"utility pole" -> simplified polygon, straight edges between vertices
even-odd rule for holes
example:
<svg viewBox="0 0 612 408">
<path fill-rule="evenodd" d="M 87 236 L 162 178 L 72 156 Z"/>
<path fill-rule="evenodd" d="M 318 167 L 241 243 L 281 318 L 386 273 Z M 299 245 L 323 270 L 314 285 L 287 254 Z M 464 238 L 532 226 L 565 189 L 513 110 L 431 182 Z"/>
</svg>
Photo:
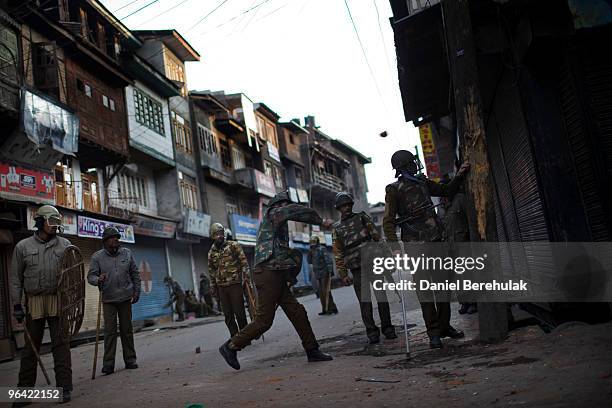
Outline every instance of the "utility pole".
<svg viewBox="0 0 612 408">
<path fill-rule="evenodd" d="M 468 0 L 443 0 L 442 5 L 443 20 L 446 35 L 455 106 L 455 113 L 463 160 L 471 162 L 471 170 L 467 176 L 467 203 L 470 237 L 473 242 L 493 242 L 497 240 L 494 201 L 494 186 L 488 158 L 484 119 L 477 67 L 476 52 Z M 478 303 L 480 340 L 487 342 L 501 342 L 507 335 L 508 327 L 506 303 Z"/>
</svg>

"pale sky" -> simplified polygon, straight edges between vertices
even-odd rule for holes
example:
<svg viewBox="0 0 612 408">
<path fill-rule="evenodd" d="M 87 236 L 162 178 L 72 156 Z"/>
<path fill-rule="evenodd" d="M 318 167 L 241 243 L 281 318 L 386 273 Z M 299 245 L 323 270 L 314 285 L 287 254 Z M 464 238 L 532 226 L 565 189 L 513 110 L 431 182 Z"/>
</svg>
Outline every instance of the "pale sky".
<svg viewBox="0 0 612 408">
<path fill-rule="evenodd" d="M 347 0 L 367 57 L 374 75 L 371 75 L 354 30 L 344 0 L 102 0 L 103 4 L 117 16 L 129 29 L 176 29 L 201 54 L 201 61 L 187 63 L 188 89 L 234 92 L 242 92 L 255 102 L 263 102 L 280 115 L 282 121 L 314 115 L 321 130 L 330 136 L 342 140 L 372 159 L 372 164 L 366 165 L 370 203 L 384 201 L 384 186 L 395 180 L 389 158 L 396 149 L 413 150 L 415 145 L 420 145 L 417 129 L 404 121 L 398 83 L 393 33 L 389 21 L 392 14 L 388 0 Z M 377 136 L 385 130 L 390 134 L 385 139 Z M 154 1 L 141 11 L 135 11 Z M 380 14 L 379 20 L 375 4 Z"/>
</svg>

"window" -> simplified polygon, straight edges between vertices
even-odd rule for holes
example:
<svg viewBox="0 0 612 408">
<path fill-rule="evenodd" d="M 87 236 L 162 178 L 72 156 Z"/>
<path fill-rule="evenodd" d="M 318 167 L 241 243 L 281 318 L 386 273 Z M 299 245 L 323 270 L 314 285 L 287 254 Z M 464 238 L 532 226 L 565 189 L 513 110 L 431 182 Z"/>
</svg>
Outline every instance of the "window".
<svg viewBox="0 0 612 408">
<path fill-rule="evenodd" d="M 108 108 L 109 106 L 109 99 L 106 95 L 102 95 L 102 102 L 104 106 Z"/>
<path fill-rule="evenodd" d="M 269 162 L 265 161 L 264 163 L 264 167 L 265 173 L 267 176 L 273 177 L 273 165 Z"/>
<path fill-rule="evenodd" d="M 220 139 L 220 146 L 221 160 L 224 167 L 232 169 L 232 160 L 230 152 L 230 147 L 228 141 L 224 139 Z"/>
<path fill-rule="evenodd" d="M 264 120 L 261 117 L 257 116 L 257 126 L 259 135 L 262 139 L 267 140 L 266 133 L 266 129 Z"/>
<path fill-rule="evenodd" d="M 115 102 L 112 98 L 109 99 L 110 103 L 110 110 L 112 111 L 116 111 Z M 163 131 L 163 120 L 162 122 L 162 133 Z"/>
<path fill-rule="evenodd" d="M 164 125 L 162 107 L 161 103 L 158 102 L 144 93 L 137 89 L 134 89 L 134 94 L 135 116 L 137 122 L 149 128 L 159 134 L 163 136 L 165 132 Z M 114 111 L 115 107 L 114 101 L 111 99 L 110 109 Z"/>
<path fill-rule="evenodd" d="M 181 94 L 184 98 L 187 94 L 187 90 L 185 78 L 183 65 L 169 50 L 165 49 L 165 61 L 166 75 L 170 80 L 182 83 Z"/>
<path fill-rule="evenodd" d="M 16 83 L 18 79 L 17 73 L 18 71 L 18 51 L 19 47 L 16 33 L 11 29 L 5 26 L 0 25 L 0 35 L 2 39 L 2 45 L 0 48 L 0 76 L 8 79 Z"/>
<path fill-rule="evenodd" d="M 278 148 L 278 141 L 277 139 L 275 126 L 272 123 L 266 122 L 266 132 L 267 140 L 271 143 L 276 147 Z"/>
<path fill-rule="evenodd" d="M 77 89 L 82 93 L 91 98 L 93 94 L 91 85 L 78 78 L 77 77 L 76 83 L 77 81 Z"/>
<path fill-rule="evenodd" d="M 117 199 L 126 204 L 136 204 L 143 207 L 148 207 L 149 201 L 149 197 L 147 183 L 144 177 L 137 176 L 123 171 L 118 177 L 117 183 L 118 197 Z"/>
<path fill-rule="evenodd" d="M 296 183 L 297 187 L 302 188 L 304 184 L 303 173 L 301 169 L 297 168 L 295 168 L 295 173 Z"/>
<path fill-rule="evenodd" d="M 34 83 L 35 87 L 44 92 L 59 98 L 58 64 L 57 60 L 56 51 L 57 46 L 53 43 L 37 43 L 32 46 L 33 69 Z"/>
<path fill-rule="evenodd" d="M 189 126 L 189 122 L 178 114 L 172 110 L 171 114 L 172 124 L 175 136 L 175 144 L 177 148 L 188 154 L 192 153 L 192 149 L 191 132 Z"/>
<path fill-rule="evenodd" d="M 200 149 L 201 152 L 206 152 L 210 156 L 217 155 L 217 149 L 216 140 L 215 136 L 212 131 L 199 123 L 197 125 L 198 136 Z"/>
<path fill-rule="evenodd" d="M 184 207 L 191 209 L 198 210 L 197 190 L 196 183 L 195 179 L 189 176 L 183 175 L 180 184 L 181 195 Z"/>
<path fill-rule="evenodd" d="M 234 169 L 238 169 L 245 168 L 246 166 L 246 162 L 244 153 L 240 150 L 234 147 L 232 150 L 233 165 Z"/>
<path fill-rule="evenodd" d="M 282 189 L 284 188 L 284 183 L 282 175 L 282 169 L 276 166 L 272 166 L 272 173 L 274 181 L 276 187 Z"/>
</svg>

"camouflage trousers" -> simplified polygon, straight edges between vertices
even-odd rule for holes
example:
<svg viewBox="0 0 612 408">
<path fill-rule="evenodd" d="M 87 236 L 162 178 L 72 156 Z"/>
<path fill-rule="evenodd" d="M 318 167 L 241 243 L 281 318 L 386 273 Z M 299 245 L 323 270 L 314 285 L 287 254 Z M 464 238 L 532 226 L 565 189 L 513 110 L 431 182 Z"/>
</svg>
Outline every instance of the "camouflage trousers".
<svg viewBox="0 0 612 408">
<path fill-rule="evenodd" d="M 301 340 L 303 348 L 308 351 L 319 347 L 309 321 L 305 308 L 299 303 L 287 285 L 287 271 L 270 269 L 263 266 L 256 266 L 254 273 L 254 282 L 256 286 L 258 295 L 258 301 L 255 319 L 231 338 L 231 343 L 239 349 L 243 349 L 253 340 L 265 333 L 272 325 L 275 315 L 276 309 L 280 306 L 293 325 Z"/>
</svg>

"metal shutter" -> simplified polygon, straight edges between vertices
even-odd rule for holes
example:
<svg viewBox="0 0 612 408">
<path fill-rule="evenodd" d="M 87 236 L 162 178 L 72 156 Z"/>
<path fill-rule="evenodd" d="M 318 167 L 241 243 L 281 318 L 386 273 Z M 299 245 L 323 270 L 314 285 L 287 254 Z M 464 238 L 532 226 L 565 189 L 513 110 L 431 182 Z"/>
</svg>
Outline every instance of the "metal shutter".
<svg viewBox="0 0 612 408">
<path fill-rule="evenodd" d="M 97 287 L 86 283 L 85 288 L 85 309 L 83 321 L 80 332 L 95 330 L 97 320 L 98 306 L 99 292 Z M 95 252 L 102 248 L 102 241 L 97 239 L 82 238 L 71 236 L 65 236 L 72 244 L 77 246 L 81 252 L 85 265 L 85 272 L 88 274 L 91 258 Z"/>
<path fill-rule="evenodd" d="M 194 284 L 189 246 L 191 244 L 174 241 L 167 241 L 168 245 L 170 261 L 171 274 L 174 279 L 179 282 L 183 290 L 194 290 Z"/>
<path fill-rule="evenodd" d="M 162 307 L 169 301 L 169 291 L 162 280 L 167 276 L 167 265 L 164 246 L 164 240 L 160 239 L 138 236 L 135 244 L 124 245 L 130 249 L 139 268 L 141 280 L 141 294 L 139 302 L 132 306 L 133 320 L 142 320 L 170 314 L 172 309 Z"/>
</svg>

